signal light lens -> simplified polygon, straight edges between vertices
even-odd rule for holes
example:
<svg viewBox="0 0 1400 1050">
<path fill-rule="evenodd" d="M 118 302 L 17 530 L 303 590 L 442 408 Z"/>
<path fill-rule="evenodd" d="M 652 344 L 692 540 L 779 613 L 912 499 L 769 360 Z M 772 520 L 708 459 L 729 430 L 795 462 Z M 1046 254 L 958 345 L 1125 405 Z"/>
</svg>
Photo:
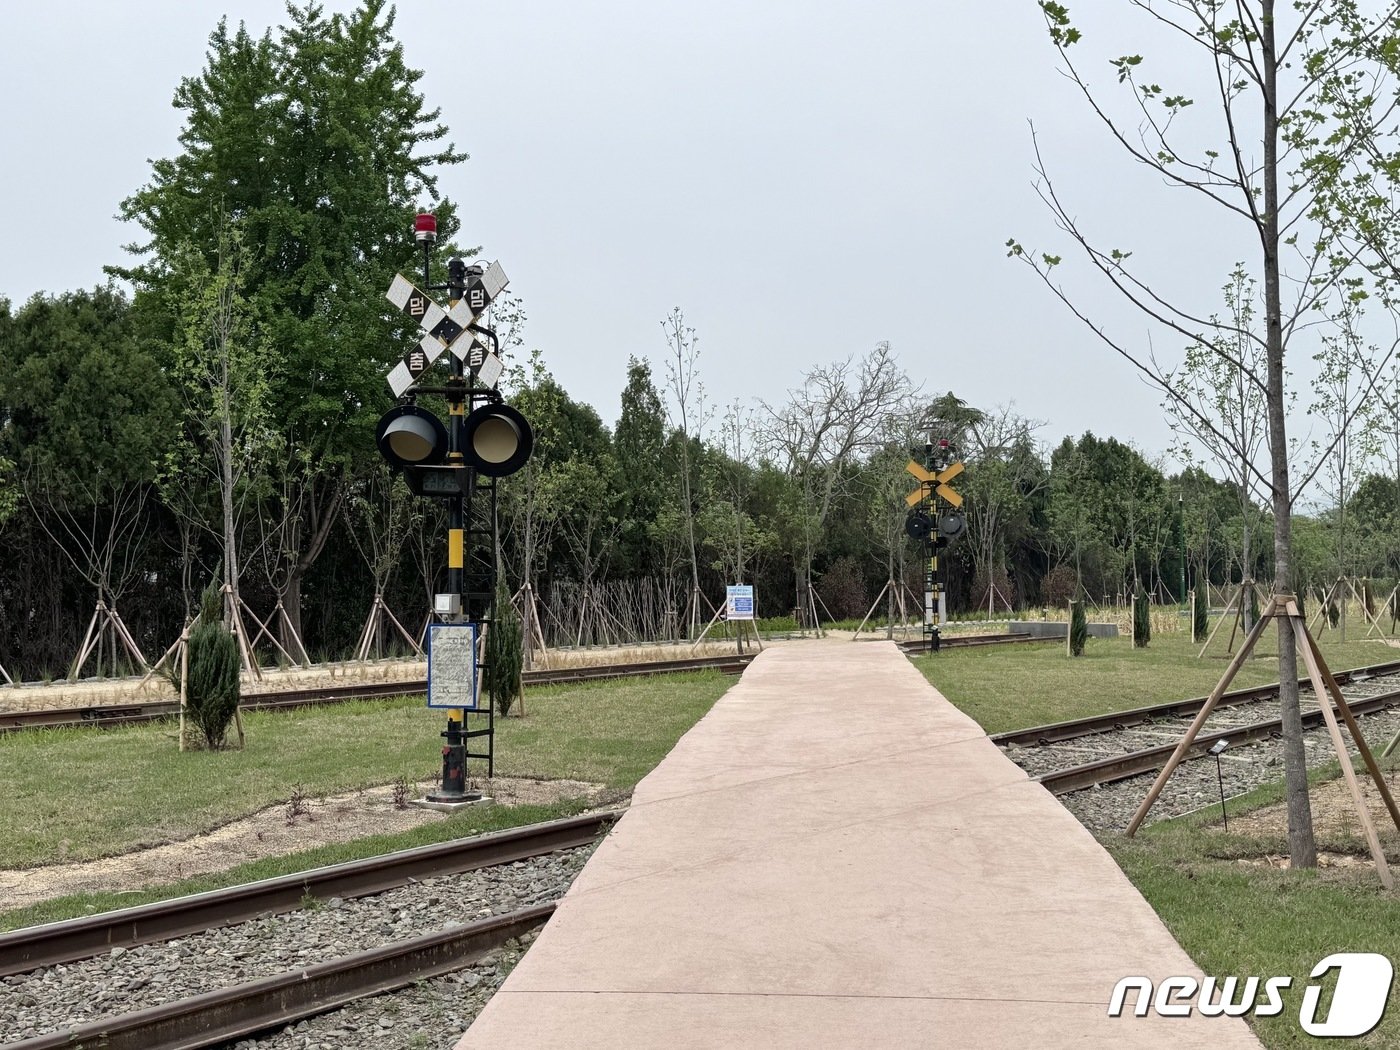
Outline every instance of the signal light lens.
<svg viewBox="0 0 1400 1050">
<path fill-rule="evenodd" d="M 465 447 L 463 453 L 466 461 L 480 473 L 492 477 L 505 477 L 518 471 L 526 464 L 533 449 L 533 431 L 525 417 L 517 410 L 506 404 L 482 406 L 468 415 L 463 425 Z"/>
<path fill-rule="evenodd" d="M 438 464 L 445 459 L 448 446 L 448 437 L 445 427 L 433 414 L 415 405 L 404 405 L 391 410 L 382 417 L 376 429 L 376 442 L 381 453 L 390 464 L 399 467 Z"/>
</svg>

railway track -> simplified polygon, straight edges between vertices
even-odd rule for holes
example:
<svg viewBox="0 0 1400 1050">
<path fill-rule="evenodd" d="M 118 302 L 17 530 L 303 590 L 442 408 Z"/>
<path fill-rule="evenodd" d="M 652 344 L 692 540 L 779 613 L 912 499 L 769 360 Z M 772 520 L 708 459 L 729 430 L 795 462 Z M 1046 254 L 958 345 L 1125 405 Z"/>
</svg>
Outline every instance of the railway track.
<svg viewBox="0 0 1400 1050">
<path fill-rule="evenodd" d="M 0 712 L 0 732 L 40 728 L 81 727 L 112 727 L 166 719 L 179 714 L 178 701 L 153 701 L 133 704 L 111 704 L 29 711 Z M 522 676 L 523 685 L 533 687 L 714 669 L 726 674 L 740 674 L 754 656 L 736 654 L 678 660 L 525 671 Z M 356 700 L 422 694 L 428 689 L 425 678 L 406 681 L 371 683 L 244 694 L 239 706 L 243 710 L 276 710 Z"/>
<path fill-rule="evenodd" d="M 235 1040 L 340 1008 L 354 1002 L 469 967 L 494 950 L 544 924 L 556 908 L 551 902 L 269 977 L 3 1045 L 5 1050 L 196 1050 L 224 1046 Z"/>
<path fill-rule="evenodd" d="M 258 979 L 4 1044 L 6 1050 L 50 1050 L 88 1047 L 106 1050 L 172 1050 L 214 1046 L 344 1006 L 350 1002 L 472 966 L 489 953 L 541 926 L 554 911 L 554 901 L 547 901 Z M 0 935 L 0 975 L 20 974 L 295 909 L 316 900 L 368 896 L 424 879 L 512 863 L 558 851 L 591 845 L 621 813 L 613 810 L 396 853 L 160 903 Z"/>
<path fill-rule="evenodd" d="M 1059 643 L 1060 639 L 1041 637 L 1026 633 L 952 636 L 940 639 L 940 649 L 988 647 L 1000 645 L 1041 642 L 1042 643 Z M 928 652 L 926 641 L 919 639 L 896 643 L 907 654 Z"/>
<path fill-rule="evenodd" d="M 1198 713 L 1206 698 L 1202 697 L 991 735 L 991 739 L 1035 779 L 1057 795 L 1080 791 L 1160 769 L 1179 741 L 1189 721 Z M 1281 719 L 1261 716 L 1277 697 L 1278 683 L 1225 693 L 1187 757 L 1199 757 L 1220 739 L 1234 746 L 1274 739 L 1282 735 Z M 1357 717 L 1400 709 L 1400 662 L 1389 662 L 1337 673 L 1336 678 Z M 1303 722 L 1305 730 L 1321 727 L 1325 718 L 1308 686 L 1300 693 L 1304 701 Z"/>
</svg>

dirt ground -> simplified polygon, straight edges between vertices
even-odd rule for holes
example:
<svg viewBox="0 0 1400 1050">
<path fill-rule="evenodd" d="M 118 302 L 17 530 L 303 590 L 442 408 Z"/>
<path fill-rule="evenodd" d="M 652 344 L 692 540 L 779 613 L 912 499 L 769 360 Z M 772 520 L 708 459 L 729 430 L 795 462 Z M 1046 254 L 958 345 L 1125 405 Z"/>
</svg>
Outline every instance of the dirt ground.
<svg viewBox="0 0 1400 1050">
<path fill-rule="evenodd" d="M 112 892 L 131 891 L 230 868 L 246 862 L 370 836 L 407 830 L 422 824 L 446 819 L 444 814 L 413 806 L 397 807 L 392 785 L 344 795 L 281 804 L 191 839 L 100 860 L 0 872 L 0 897 L 8 908 L 25 907 L 58 896 L 93 890 Z M 595 799 L 602 791 L 601 785 L 569 780 L 546 781 L 499 778 L 476 782 L 475 789 L 498 802 L 515 804 L 546 803 L 580 797 Z M 413 787 L 407 797 L 420 798 L 437 784 L 432 780 Z"/>
<path fill-rule="evenodd" d="M 1364 830 L 1344 778 L 1339 778 L 1314 787 L 1310 794 L 1314 829 L 1319 838 L 1330 836 L 1352 836 L 1364 839 Z M 1281 803 L 1243 815 L 1230 817 L 1229 830 L 1243 834 L 1274 837 L 1287 841 L 1287 807 Z M 1358 762 L 1358 778 L 1370 817 L 1378 833 L 1382 848 L 1393 855 L 1400 842 L 1400 836 L 1373 781 Z M 1319 867 L 1373 867 L 1370 856 L 1319 852 Z M 1287 868 L 1290 859 L 1284 854 L 1242 860 L 1241 863 Z M 1400 776 L 1391 772 L 1387 777 L 1387 784 L 1392 796 L 1400 800 Z"/>
</svg>

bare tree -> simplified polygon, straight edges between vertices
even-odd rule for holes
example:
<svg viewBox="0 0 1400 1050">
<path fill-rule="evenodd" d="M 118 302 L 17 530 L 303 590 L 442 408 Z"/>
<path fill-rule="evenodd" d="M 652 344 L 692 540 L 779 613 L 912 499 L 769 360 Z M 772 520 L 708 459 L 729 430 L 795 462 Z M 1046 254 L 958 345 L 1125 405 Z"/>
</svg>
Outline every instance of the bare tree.
<svg viewBox="0 0 1400 1050">
<path fill-rule="evenodd" d="M 384 596 L 391 580 L 400 565 L 402 548 L 408 543 L 407 532 L 413 520 L 415 505 L 420 502 L 385 464 L 377 462 L 370 465 L 366 474 L 350 491 L 347 500 L 347 510 L 352 526 L 347 532 L 370 572 L 374 590 L 357 653 L 360 660 L 379 655 L 387 638 L 393 636 L 384 620 L 389 619 L 412 651 L 420 648 L 421 640 L 409 632 L 386 604 Z"/>
<path fill-rule="evenodd" d="M 1321 159 L 1341 168 L 1378 134 L 1385 111 L 1357 112 L 1349 122 L 1325 95 L 1330 85 L 1346 84 L 1372 42 L 1393 37 L 1397 5 L 1373 19 L 1358 16 L 1352 4 L 1310 0 L 1279 12 L 1273 0 L 1204 0 L 1132 1 L 1147 23 L 1202 57 L 1212 106 L 1193 107 L 1193 99 L 1146 76 L 1142 54 L 1129 54 L 1110 60 L 1128 96 L 1127 113 L 1116 112 L 1094 91 L 1070 52 L 1084 40 L 1063 4 L 1045 0 L 1040 4 L 1066 76 L 1115 143 L 1164 182 L 1219 210 L 1257 247 L 1264 302 L 1263 337 L 1239 330 L 1239 337 L 1261 341 L 1263 373 L 1231 354 L 1229 341 L 1211 343 L 1204 333 L 1222 327 L 1164 292 L 1130 262 L 1134 252 L 1094 242 L 1057 189 L 1036 144 L 1037 190 L 1076 252 L 1115 290 L 1156 324 L 1192 345 L 1203 342 L 1232 361 L 1264 396 L 1269 454 L 1267 469 L 1252 468 L 1273 503 L 1276 594 L 1291 587 L 1292 505 L 1310 476 L 1297 485 L 1289 473 L 1285 353 L 1325 305 L 1351 293 L 1347 277 L 1359 251 L 1338 243 L 1336 215 L 1323 206 L 1309 167 Z M 1279 620 L 1279 671 L 1292 866 L 1315 867 L 1316 859 L 1298 700 L 1295 641 L 1290 620 Z M 1078 307 L 1052 274 L 1062 258 L 1028 249 L 1013 238 L 1007 245 L 1102 341 L 1223 443 L 1231 436 L 1175 390 L 1159 367 Z M 1364 81 L 1338 89 L 1347 100 L 1366 90 Z M 1243 462 L 1249 450 L 1235 448 Z"/>
<path fill-rule="evenodd" d="M 916 389 L 899 365 L 888 343 L 883 341 L 857 362 L 850 358 L 806 372 L 802 386 L 789 392 L 789 402 L 779 407 L 760 402 L 767 419 L 763 439 L 768 454 L 783 464 L 798 486 L 802 500 L 795 596 L 800 617 L 811 609 L 812 568 L 827 520 L 838 494 L 844 490 L 857 457 L 874 451 L 892 435 L 904 433 Z"/>
<path fill-rule="evenodd" d="M 1347 509 L 1361 470 L 1379 451 L 1377 428 L 1367 424 L 1378 416 L 1380 398 L 1364 400 L 1359 411 L 1353 407 L 1356 388 L 1369 389 L 1377 383 L 1372 371 L 1381 356 L 1376 347 L 1366 345 L 1359 330 L 1360 303 L 1349 299 L 1340 308 L 1338 330 L 1323 335 L 1323 347 L 1314 357 L 1320 368 L 1310 415 L 1323 422 L 1323 435 L 1312 442 L 1313 453 L 1322 467 L 1320 475 L 1336 510 L 1336 580 L 1340 580 L 1355 569 L 1347 549 Z M 1346 600 L 1342 600 L 1341 639 L 1346 637 Z M 1394 344 L 1385 357 L 1393 356 Z"/>
<path fill-rule="evenodd" d="M 679 437 L 680 479 L 680 504 L 685 527 L 691 570 L 690 620 L 689 631 L 693 635 L 698 627 L 700 590 L 695 522 L 696 518 L 691 461 L 691 442 L 701 443 L 713 410 L 707 405 L 704 387 L 698 375 L 698 337 L 694 329 L 686 325 L 683 311 L 677 306 L 661 323 L 667 343 L 666 375 L 667 411 L 670 424 Z"/>
<path fill-rule="evenodd" d="M 1265 344 L 1259 337 L 1254 324 L 1258 285 L 1238 263 L 1222 290 L 1228 316 L 1223 322 L 1214 314 L 1205 339 L 1187 346 L 1183 363 L 1171 370 L 1152 361 L 1175 393 L 1162 401 L 1167 422 L 1184 441 L 1177 454 L 1189 464 L 1194 458 L 1194 446 L 1200 447 L 1237 493 L 1241 519 L 1239 558 L 1242 581 L 1252 577 L 1255 558 L 1251 540 L 1262 513 L 1259 505 L 1269 498 L 1261 458 L 1268 435 L 1265 390 L 1252 378 L 1266 373 Z M 1248 602 L 1243 607 L 1245 631 L 1253 626 Z M 1211 420 L 1210 427 L 1200 421 Z"/>
<path fill-rule="evenodd" d="M 724 574 L 727 581 L 744 584 L 749 560 L 769 541 L 748 511 L 750 477 L 753 469 L 753 412 L 736 399 L 726 410 L 718 429 L 718 449 L 723 454 L 708 466 L 705 479 L 707 490 L 704 509 L 700 515 L 704 536 L 703 543 L 716 554 L 715 566 Z"/>
<path fill-rule="evenodd" d="M 1009 404 L 989 413 L 980 412 L 968 425 L 964 448 L 960 450 L 970 466 L 964 484 L 967 500 L 968 535 L 980 571 L 990 586 L 998 569 L 1004 569 L 1008 531 L 1018 519 L 1024 520 L 1034 497 L 1048 485 L 1049 473 L 1033 436 L 1045 423 L 1019 416 Z"/>
</svg>

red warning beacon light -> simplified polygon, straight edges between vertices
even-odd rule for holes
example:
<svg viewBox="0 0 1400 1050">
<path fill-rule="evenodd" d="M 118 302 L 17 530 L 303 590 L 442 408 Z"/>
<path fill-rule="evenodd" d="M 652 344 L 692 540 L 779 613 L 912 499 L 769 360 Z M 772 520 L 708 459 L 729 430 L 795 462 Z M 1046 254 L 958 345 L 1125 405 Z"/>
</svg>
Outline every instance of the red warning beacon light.
<svg viewBox="0 0 1400 1050">
<path fill-rule="evenodd" d="M 949 448 L 950 444 L 949 440 L 945 438 L 939 440 L 939 447 L 943 449 Z"/>
<path fill-rule="evenodd" d="M 437 238 L 437 221 L 435 215 L 431 213 L 419 213 L 415 218 L 414 225 L 415 241 L 421 244 L 430 244 L 435 242 Z"/>
</svg>

